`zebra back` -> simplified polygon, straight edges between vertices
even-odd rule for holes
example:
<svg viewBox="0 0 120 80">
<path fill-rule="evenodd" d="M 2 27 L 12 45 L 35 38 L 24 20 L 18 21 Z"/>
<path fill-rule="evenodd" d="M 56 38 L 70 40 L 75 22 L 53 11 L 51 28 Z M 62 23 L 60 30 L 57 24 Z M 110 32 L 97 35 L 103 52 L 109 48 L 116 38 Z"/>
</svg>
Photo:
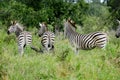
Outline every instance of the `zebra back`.
<svg viewBox="0 0 120 80">
<path fill-rule="evenodd" d="M 24 31 L 23 32 L 22 31 L 18 37 L 18 45 L 21 45 L 19 46 L 23 45 L 25 47 L 27 45 L 31 45 L 32 43 L 32 34 L 30 32 Z"/>
</svg>

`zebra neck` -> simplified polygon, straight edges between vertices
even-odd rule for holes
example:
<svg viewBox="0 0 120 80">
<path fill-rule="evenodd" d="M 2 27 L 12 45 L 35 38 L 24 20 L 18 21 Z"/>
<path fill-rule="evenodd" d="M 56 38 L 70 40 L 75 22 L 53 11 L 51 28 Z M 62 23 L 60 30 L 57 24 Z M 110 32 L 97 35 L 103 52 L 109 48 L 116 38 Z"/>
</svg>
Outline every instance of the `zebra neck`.
<svg viewBox="0 0 120 80">
<path fill-rule="evenodd" d="M 22 31 L 16 31 L 15 33 L 17 37 L 19 36 Z"/>
<path fill-rule="evenodd" d="M 78 34 L 78 33 L 74 31 L 71 27 L 70 25 L 67 29 L 67 33 L 70 35 L 73 35 Z"/>
</svg>

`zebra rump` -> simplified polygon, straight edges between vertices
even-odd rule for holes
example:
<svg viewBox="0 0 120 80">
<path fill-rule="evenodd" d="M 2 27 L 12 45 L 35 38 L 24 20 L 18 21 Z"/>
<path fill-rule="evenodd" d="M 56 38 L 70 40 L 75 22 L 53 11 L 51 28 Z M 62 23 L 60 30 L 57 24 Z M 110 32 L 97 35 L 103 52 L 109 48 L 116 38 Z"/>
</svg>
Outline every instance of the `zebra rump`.
<svg viewBox="0 0 120 80">
<path fill-rule="evenodd" d="M 31 45 L 32 41 L 32 34 L 30 32 L 24 31 L 23 32 L 22 31 L 18 37 L 18 46 L 24 45 L 23 46 L 25 47 L 27 45 Z"/>
<path fill-rule="evenodd" d="M 42 45 L 47 51 L 55 49 L 54 48 L 54 41 L 55 37 L 54 33 L 50 32 L 51 31 L 46 31 L 43 35 L 41 41 Z"/>
</svg>

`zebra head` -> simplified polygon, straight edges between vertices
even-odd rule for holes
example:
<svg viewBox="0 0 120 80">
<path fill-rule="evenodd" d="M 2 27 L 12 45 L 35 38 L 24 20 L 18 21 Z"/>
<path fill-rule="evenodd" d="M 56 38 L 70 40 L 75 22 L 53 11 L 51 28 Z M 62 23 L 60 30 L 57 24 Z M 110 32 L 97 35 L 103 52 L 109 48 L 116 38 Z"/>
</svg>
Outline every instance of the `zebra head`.
<svg viewBox="0 0 120 80">
<path fill-rule="evenodd" d="M 66 20 L 64 24 L 64 38 L 66 38 L 68 34 L 69 31 L 67 30 L 72 29 L 70 30 L 74 31 L 78 28 L 75 26 L 75 22 L 69 18 L 69 19 Z"/>
<path fill-rule="evenodd" d="M 117 21 L 119 24 L 118 28 L 115 34 L 116 38 L 119 38 L 120 36 L 120 21 L 118 19 Z"/>
<path fill-rule="evenodd" d="M 41 37 L 46 30 L 47 32 L 47 25 L 44 21 L 43 23 L 39 23 L 40 28 L 38 32 L 39 37 Z"/>
<path fill-rule="evenodd" d="M 74 21 L 73 20 L 69 18 L 67 21 L 67 23 L 69 26 L 67 27 L 71 27 L 74 32 L 77 28 Z"/>
<path fill-rule="evenodd" d="M 15 21 L 11 21 L 11 25 L 8 30 L 7 33 L 9 34 L 14 33 L 18 36 L 20 33 L 21 32 L 22 32 L 24 28 L 21 26 L 20 25 L 20 24 Z"/>
</svg>

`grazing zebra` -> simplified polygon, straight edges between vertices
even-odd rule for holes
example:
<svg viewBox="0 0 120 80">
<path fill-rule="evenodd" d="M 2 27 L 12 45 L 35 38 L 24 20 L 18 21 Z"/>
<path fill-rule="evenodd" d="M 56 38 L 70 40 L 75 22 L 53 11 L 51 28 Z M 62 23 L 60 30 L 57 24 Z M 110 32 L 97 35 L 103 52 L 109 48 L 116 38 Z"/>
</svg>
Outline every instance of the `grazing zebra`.
<svg viewBox="0 0 120 80">
<path fill-rule="evenodd" d="M 22 56 L 24 52 L 23 50 L 26 45 L 31 45 L 32 41 L 32 36 L 30 32 L 24 31 L 24 30 L 23 26 L 16 22 L 17 21 L 13 21 L 12 20 L 11 25 L 8 30 L 7 32 L 8 34 L 15 33 L 16 36 L 18 41 L 18 50 L 21 55 Z"/>
<path fill-rule="evenodd" d="M 43 49 L 47 50 L 45 51 L 50 51 L 50 50 L 54 51 L 54 45 L 55 37 L 54 33 L 47 30 L 47 26 L 46 23 L 39 23 L 40 28 L 41 27 L 39 31 L 38 32 L 39 37 L 41 37 L 42 50 L 38 50 L 37 48 L 33 47 L 31 48 L 37 52 L 43 52 Z"/>
<path fill-rule="evenodd" d="M 77 54 L 79 49 L 88 50 L 92 49 L 96 47 L 103 48 L 106 46 L 107 41 L 107 37 L 106 33 L 100 32 L 95 32 L 87 34 L 80 34 L 74 31 L 76 30 L 74 28 L 75 26 L 71 20 L 69 18 L 64 24 L 64 33 L 65 37 L 67 37 L 72 46 L 75 48 L 75 53 Z"/>
<path fill-rule="evenodd" d="M 116 38 L 119 38 L 120 36 L 120 21 L 118 20 L 117 20 L 119 24 L 118 27 L 118 28 L 115 34 Z"/>
</svg>

